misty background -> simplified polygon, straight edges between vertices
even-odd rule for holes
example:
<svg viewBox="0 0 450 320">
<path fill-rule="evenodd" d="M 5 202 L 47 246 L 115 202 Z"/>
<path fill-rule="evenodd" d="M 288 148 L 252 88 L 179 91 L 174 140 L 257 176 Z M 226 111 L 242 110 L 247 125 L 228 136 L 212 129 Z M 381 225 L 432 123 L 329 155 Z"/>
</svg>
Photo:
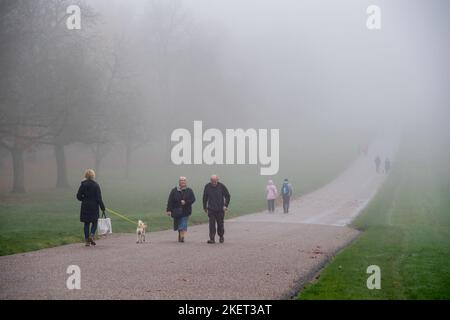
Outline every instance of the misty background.
<svg viewBox="0 0 450 320">
<path fill-rule="evenodd" d="M 418 135 L 432 131 L 446 138 L 450 137 L 449 120 L 449 4 L 445 1 L 375 1 L 213 0 L 100 0 L 78 1 L 54 0 L 0 0 L 0 191 L 20 193 L 33 191 L 77 188 L 85 168 L 92 167 L 97 171 L 99 181 L 124 187 L 153 185 L 167 192 L 181 174 L 200 186 L 207 181 L 211 173 L 217 173 L 233 186 L 257 184 L 261 191 L 268 177 L 259 176 L 259 166 L 174 166 L 170 159 L 170 133 L 177 128 L 187 128 L 192 132 L 194 120 L 202 120 L 204 128 L 280 128 L 280 170 L 276 181 L 289 176 L 300 192 L 320 186 L 342 170 L 358 155 L 358 147 L 379 136 L 396 138 L 400 135 Z M 77 3 L 81 8 L 81 30 L 67 30 L 66 25 L 66 7 Z M 366 8 L 373 4 L 381 7 L 382 30 L 368 30 Z"/>
</svg>

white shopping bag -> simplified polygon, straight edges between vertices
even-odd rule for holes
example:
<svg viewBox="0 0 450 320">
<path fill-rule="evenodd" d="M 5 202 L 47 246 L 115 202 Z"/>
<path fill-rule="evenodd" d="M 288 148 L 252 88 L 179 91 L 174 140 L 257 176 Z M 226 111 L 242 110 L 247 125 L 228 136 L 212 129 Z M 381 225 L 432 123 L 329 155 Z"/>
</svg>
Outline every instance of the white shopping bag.
<svg viewBox="0 0 450 320">
<path fill-rule="evenodd" d="M 111 219 L 109 218 L 99 218 L 98 221 L 98 234 L 101 235 L 111 234 L 112 232 L 112 228 Z"/>
</svg>

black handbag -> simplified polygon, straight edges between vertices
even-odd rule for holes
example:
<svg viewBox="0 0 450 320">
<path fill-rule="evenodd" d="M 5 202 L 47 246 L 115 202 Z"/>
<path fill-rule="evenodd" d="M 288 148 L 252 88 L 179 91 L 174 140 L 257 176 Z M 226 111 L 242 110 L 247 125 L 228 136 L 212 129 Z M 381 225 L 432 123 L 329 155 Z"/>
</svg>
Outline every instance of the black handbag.
<svg viewBox="0 0 450 320">
<path fill-rule="evenodd" d="M 171 212 L 171 217 L 174 218 L 181 218 L 183 215 L 183 211 L 181 207 L 177 207 L 179 208 L 174 208 Z"/>
</svg>

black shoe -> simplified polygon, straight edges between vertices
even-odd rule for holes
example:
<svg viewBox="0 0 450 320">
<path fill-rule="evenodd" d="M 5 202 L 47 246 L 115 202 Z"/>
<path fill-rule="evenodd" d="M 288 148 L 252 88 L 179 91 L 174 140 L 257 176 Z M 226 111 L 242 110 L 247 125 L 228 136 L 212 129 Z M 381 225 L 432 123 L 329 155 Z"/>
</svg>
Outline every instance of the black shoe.
<svg viewBox="0 0 450 320">
<path fill-rule="evenodd" d="M 210 244 L 214 244 L 215 242 L 215 240 L 208 240 L 207 243 Z"/>
<path fill-rule="evenodd" d="M 89 239 L 90 244 L 94 246 L 97 244 L 94 242 L 94 236 L 91 236 Z"/>
<path fill-rule="evenodd" d="M 224 237 L 220 237 L 220 238 L 219 242 L 222 243 L 224 243 Z"/>
<path fill-rule="evenodd" d="M 88 247 L 90 247 L 91 244 L 90 243 L 87 239 L 85 242 L 85 246 Z"/>
<path fill-rule="evenodd" d="M 184 237 L 180 237 L 180 238 L 179 242 L 184 243 Z"/>
</svg>

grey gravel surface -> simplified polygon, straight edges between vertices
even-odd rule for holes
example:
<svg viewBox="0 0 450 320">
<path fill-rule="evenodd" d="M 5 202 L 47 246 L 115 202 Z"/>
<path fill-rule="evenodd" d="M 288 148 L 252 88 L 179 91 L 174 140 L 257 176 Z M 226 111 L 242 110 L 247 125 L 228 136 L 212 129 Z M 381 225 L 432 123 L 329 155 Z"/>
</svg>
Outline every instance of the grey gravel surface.
<svg viewBox="0 0 450 320">
<path fill-rule="evenodd" d="M 176 234 L 170 231 L 151 233 L 149 239 L 150 243 L 136 244 L 134 236 L 129 234 L 116 235 L 99 241 L 96 247 L 84 247 L 81 243 L 0 258 L 0 299 L 272 299 L 280 298 L 293 288 L 298 280 L 312 269 L 321 264 L 341 245 L 353 239 L 357 234 L 356 230 L 340 227 L 299 224 L 245 223 L 227 223 L 226 228 L 226 243 L 206 244 L 207 225 L 192 226 L 185 243 L 176 242 Z M 66 270 L 69 265 L 79 265 L 81 272 L 81 290 L 68 290 L 66 286 Z"/>
</svg>

